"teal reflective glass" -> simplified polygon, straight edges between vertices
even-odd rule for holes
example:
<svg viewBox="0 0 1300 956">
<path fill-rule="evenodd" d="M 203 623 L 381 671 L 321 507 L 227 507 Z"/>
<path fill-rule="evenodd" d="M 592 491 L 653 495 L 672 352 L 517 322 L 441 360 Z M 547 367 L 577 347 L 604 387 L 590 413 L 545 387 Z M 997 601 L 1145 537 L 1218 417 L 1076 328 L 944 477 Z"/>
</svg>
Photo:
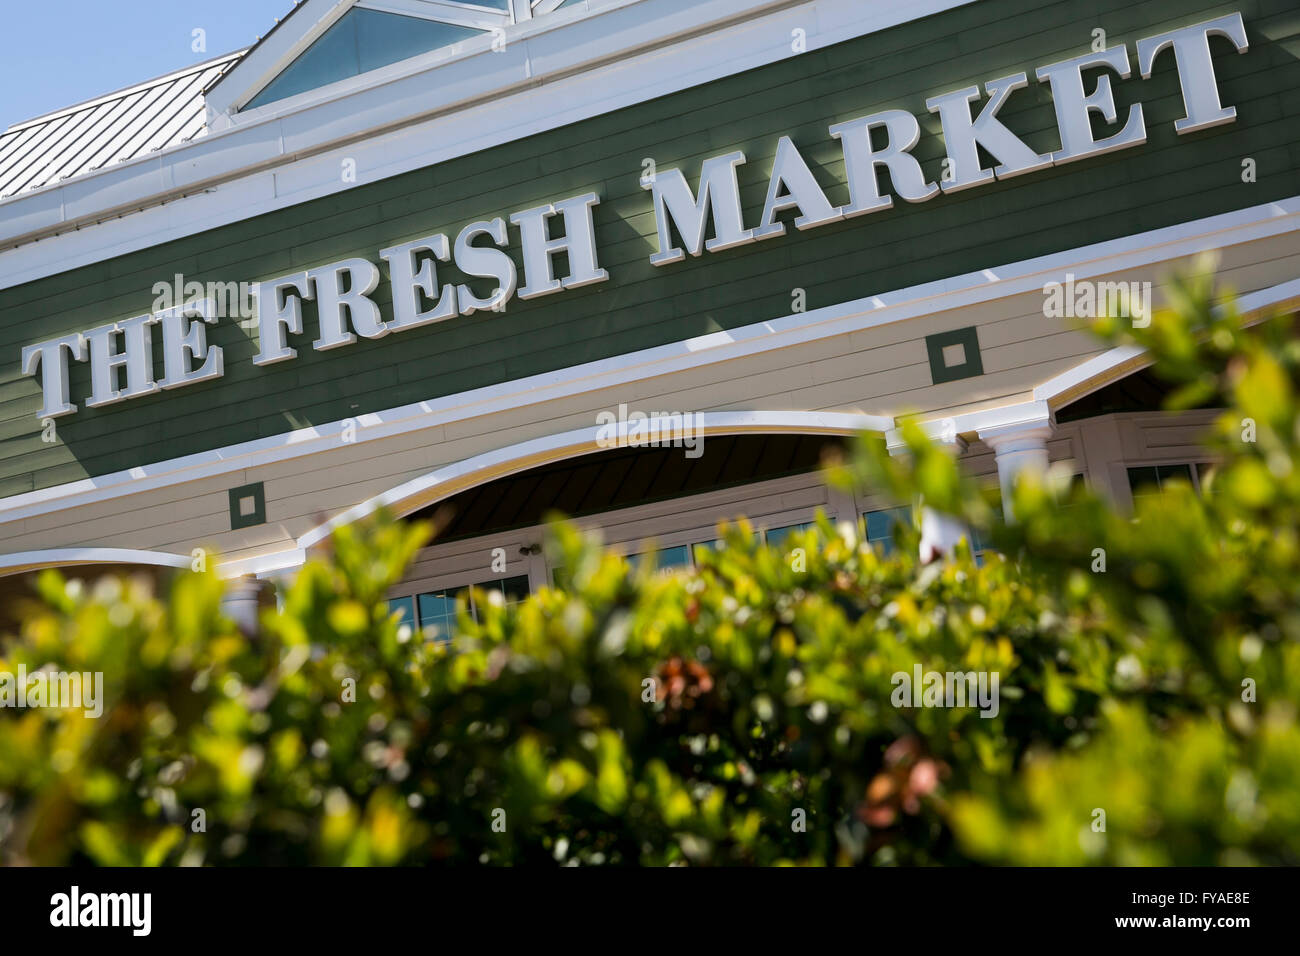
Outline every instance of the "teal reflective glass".
<svg viewBox="0 0 1300 956">
<path fill-rule="evenodd" d="M 689 553 L 689 548 L 686 544 L 669 548 L 658 551 L 656 557 L 656 565 L 659 570 L 680 567 L 686 567 L 690 564 Z"/>
<path fill-rule="evenodd" d="M 370 71 L 484 33 L 477 29 L 362 8 L 353 8 L 341 18 L 248 103 L 246 108 L 253 108 Z"/>
<path fill-rule="evenodd" d="M 455 604 L 456 592 L 445 590 L 418 595 L 419 625 L 427 640 L 449 641 L 455 632 L 456 609 Z"/>
<path fill-rule="evenodd" d="M 654 566 L 656 570 L 665 570 L 680 567 L 688 567 L 690 562 L 690 550 L 687 544 L 658 550 L 654 555 L 655 561 Z M 642 560 L 649 552 L 627 555 L 626 559 L 633 568 L 638 568 Z"/>
<path fill-rule="evenodd" d="M 792 532 L 805 530 L 814 526 L 813 522 L 796 524 L 768 530 L 764 533 L 766 542 L 769 546 L 778 547 L 782 545 Z"/>
<path fill-rule="evenodd" d="M 414 599 L 410 597 L 389 599 L 388 606 L 390 613 L 395 611 L 400 613 L 398 621 L 399 627 L 403 626 L 414 627 L 415 623 L 414 608 Z"/>
<path fill-rule="evenodd" d="M 864 515 L 866 523 L 867 538 L 870 543 L 881 545 L 884 553 L 891 553 L 894 547 L 894 527 L 896 523 L 909 523 L 911 519 L 911 509 L 906 506 L 868 512 Z"/>
</svg>

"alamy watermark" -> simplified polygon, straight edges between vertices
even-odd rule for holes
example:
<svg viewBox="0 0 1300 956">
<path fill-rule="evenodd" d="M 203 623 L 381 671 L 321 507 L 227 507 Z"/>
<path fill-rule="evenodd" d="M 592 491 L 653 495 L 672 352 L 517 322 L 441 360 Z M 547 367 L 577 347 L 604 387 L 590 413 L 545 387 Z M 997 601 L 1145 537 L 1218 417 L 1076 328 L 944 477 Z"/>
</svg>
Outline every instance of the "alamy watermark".
<svg viewBox="0 0 1300 956">
<path fill-rule="evenodd" d="M 151 289 L 155 297 L 152 307 L 152 313 L 160 314 L 194 301 L 209 300 L 213 303 L 213 317 L 218 318 L 235 318 L 248 321 L 257 317 L 258 284 L 246 281 L 210 282 L 202 283 L 196 280 L 186 281 L 183 274 L 175 273 L 171 282 L 163 281 L 155 282 Z"/>
<path fill-rule="evenodd" d="M 647 413 L 634 410 L 630 412 L 626 403 L 620 403 L 617 412 L 607 410 L 597 413 L 597 445 L 602 448 L 645 447 L 683 447 L 687 458 L 699 458 L 703 453 L 703 414 L 696 412 L 674 412 L 660 411 Z"/>
<path fill-rule="evenodd" d="M 979 707 L 981 718 L 995 718 L 1000 710 L 999 683 L 999 672 L 978 671 L 962 672 L 924 672 L 918 662 L 912 674 L 902 671 L 893 673 L 891 681 L 895 688 L 891 695 L 891 703 L 896 707 Z"/>
<path fill-rule="evenodd" d="M 56 893 L 51 898 L 50 925 L 54 927 L 129 928 L 135 937 L 150 936 L 152 894 L 147 892 L 113 893 L 82 892 L 78 885 L 72 885 L 68 893 Z"/>
<path fill-rule="evenodd" d="M 28 673 L 24 665 L 19 665 L 17 674 L 0 670 L 0 708 L 30 708 L 83 709 L 87 718 L 99 718 L 103 711 L 103 672 L 64 672 L 51 669 L 41 669 Z"/>
<path fill-rule="evenodd" d="M 1151 321 L 1151 283 L 1135 281 L 1105 281 L 1077 280 L 1073 274 L 1067 272 L 1064 282 L 1048 282 L 1043 287 L 1043 315 L 1048 318 L 1074 318 L 1093 319 L 1101 317 L 1116 317 L 1130 319 L 1134 328 L 1147 328 Z"/>
</svg>

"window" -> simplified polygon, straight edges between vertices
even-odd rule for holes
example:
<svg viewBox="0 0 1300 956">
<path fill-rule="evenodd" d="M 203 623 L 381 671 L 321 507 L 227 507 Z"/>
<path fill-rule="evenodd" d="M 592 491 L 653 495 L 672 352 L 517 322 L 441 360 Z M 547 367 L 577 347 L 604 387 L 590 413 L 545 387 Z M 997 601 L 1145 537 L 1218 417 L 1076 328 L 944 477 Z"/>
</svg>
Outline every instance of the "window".
<svg viewBox="0 0 1300 956">
<path fill-rule="evenodd" d="M 480 30 L 448 23 L 355 7 L 346 13 L 253 98 L 245 108 L 251 109 L 437 49 L 483 34 Z"/>
<path fill-rule="evenodd" d="M 459 597 L 465 596 L 471 617 L 477 620 L 480 597 L 474 597 L 471 587 L 484 592 L 499 592 L 507 605 L 517 604 L 530 594 L 529 583 L 526 574 L 507 578 L 495 579 L 483 583 L 421 593 L 415 596 L 389 599 L 389 609 L 401 613 L 400 623 L 419 628 L 427 640 L 447 642 L 456 634 L 456 602 Z"/>
<path fill-rule="evenodd" d="M 468 589 L 445 589 L 434 592 L 422 593 L 417 598 L 419 625 L 426 640 L 439 641 L 448 641 L 454 636 L 456 627 L 456 599 Z"/>
<path fill-rule="evenodd" d="M 692 551 L 694 564 L 698 566 L 701 562 L 701 555 L 707 551 L 718 551 L 726 548 L 726 541 L 722 539 L 712 539 L 692 544 Z M 750 536 L 751 541 L 755 543 L 762 542 L 761 532 L 753 532 Z"/>
<path fill-rule="evenodd" d="M 519 603 L 529 596 L 530 592 L 528 576 L 523 575 L 513 577 L 498 579 L 479 585 L 473 586 L 485 592 L 497 592 L 501 594 L 506 605 L 513 605 Z M 477 619 L 478 602 L 476 598 L 473 610 Z"/>
<path fill-rule="evenodd" d="M 1198 474 L 1200 465 L 1195 472 L 1192 465 L 1184 463 L 1149 466 L 1133 467 L 1127 469 L 1128 478 L 1133 497 L 1137 498 L 1154 494 L 1166 486 L 1167 482 L 1180 480 L 1189 484 L 1195 489 L 1199 490 Z"/>
<path fill-rule="evenodd" d="M 897 525 L 912 526 L 913 517 L 912 508 L 905 506 L 866 512 L 864 516 L 868 543 L 880 546 L 883 555 L 892 554 L 896 546 L 894 533 Z M 972 554 L 978 564 L 982 564 L 983 553 L 991 548 L 991 543 L 976 529 L 970 528 L 968 534 L 968 540 Z M 994 508 L 997 522 L 1003 520 L 1002 507 L 1000 501 Z"/>
<path fill-rule="evenodd" d="M 781 547 L 790 534 L 796 531 L 803 531 L 815 526 L 815 522 L 806 522 L 768 530 L 764 534 L 767 545 L 774 547 Z"/>
<path fill-rule="evenodd" d="M 690 566 L 690 553 L 687 545 L 681 545 L 660 550 L 654 553 L 655 570 L 663 571 Z M 644 552 L 628 555 L 627 559 L 633 568 L 638 568 L 643 558 L 650 552 Z"/>
<path fill-rule="evenodd" d="M 880 545 L 883 553 L 887 555 L 893 552 L 895 546 L 894 537 L 895 524 L 901 524 L 910 526 L 912 522 L 912 508 L 904 506 L 867 512 L 864 514 L 868 542 L 874 545 Z"/>
<path fill-rule="evenodd" d="M 992 542 L 986 539 L 984 534 L 975 528 L 970 528 L 969 541 L 972 555 L 979 567 L 983 565 L 985 552 L 992 550 Z M 1000 498 L 993 506 L 996 523 L 1001 524 L 1006 520 L 1002 502 Z"/>
<path fill-rule="evenodd" d="M 1076 473 L 1070 476 L 1069 483 L 1062 487 L 1056 495 L 1057 501 L 1061 503 L 1063 508 L 1073 507 L 1072 505 L 1064 504 L 1086 489 L 1087 487 L 1087 481 L 1084 475 Z"/>
<path fill-rule="evenodd" d="M 398 623 L 399 631 L 404 628 L 413 633 L 415 628 L 414 597 L 403 597 L 389 600 L 388 605 L 390 612 L 397 611 L 400 615 Z"/>
</svg>

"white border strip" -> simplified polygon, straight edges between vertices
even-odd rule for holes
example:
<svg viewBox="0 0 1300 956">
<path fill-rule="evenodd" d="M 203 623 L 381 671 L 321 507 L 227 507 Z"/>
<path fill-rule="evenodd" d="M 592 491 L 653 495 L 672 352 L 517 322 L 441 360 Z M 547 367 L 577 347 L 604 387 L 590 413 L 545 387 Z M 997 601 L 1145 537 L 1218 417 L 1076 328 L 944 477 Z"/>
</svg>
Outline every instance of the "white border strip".
<svg viewBox="0 0 1300 956">
<path fill-rule="evenodd" d="M 1030 260 L 976 272 L 754 324 L 447 396 L 353 417 L 358 426 L 354 443 L 376 440 L 494 413 L 566 398 L 678 372 L 1037 290 L 1069 270 L 1078 278 L 1103 275 L 1300 230 L 1300 196 L 1286 200 Z M 206 478 L 326 451 L 339 445 L 345 419 L 0 499 L 0 524 L 83 504 Z"/>
</svg>

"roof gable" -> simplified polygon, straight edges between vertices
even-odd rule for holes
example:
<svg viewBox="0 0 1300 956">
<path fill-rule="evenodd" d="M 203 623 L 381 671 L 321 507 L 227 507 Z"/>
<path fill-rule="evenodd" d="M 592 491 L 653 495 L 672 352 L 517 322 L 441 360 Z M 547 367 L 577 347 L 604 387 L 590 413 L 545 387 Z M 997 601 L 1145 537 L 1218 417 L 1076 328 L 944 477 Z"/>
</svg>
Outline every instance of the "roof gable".
<svg viewBox="0 0 1300 956">
<path fill-rule="evenodd" d="M 348 10 L 247 103 L 247 108 L 253 108 L 354 76 L 480 35 L 485 31 L 472 27 L 375 9 L 357 4 Z"/>
<path fill-rule="evenodd" d="M 495 40 L 513 25 L 573 4 L 576 0 L 303 0 L 266 35 L 259 40 L 234 67 L 211 84 L 206 92 L 210 116 L 251 110 L 339 82 L 412 57 L 490 35 Z"/>
</svg>

